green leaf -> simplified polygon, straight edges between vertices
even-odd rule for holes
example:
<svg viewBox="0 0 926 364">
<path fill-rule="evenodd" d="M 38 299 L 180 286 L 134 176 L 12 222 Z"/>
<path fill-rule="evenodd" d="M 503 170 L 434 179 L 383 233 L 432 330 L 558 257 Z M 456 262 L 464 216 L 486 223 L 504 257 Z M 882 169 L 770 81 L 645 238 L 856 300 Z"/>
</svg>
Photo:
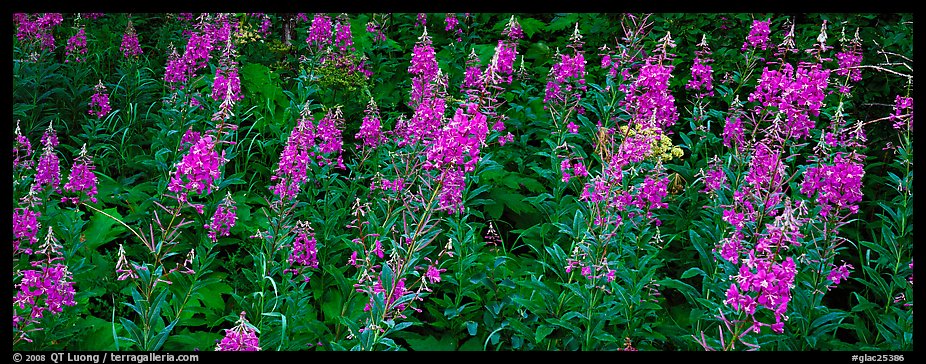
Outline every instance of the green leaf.
<svg viewBox="0 0 926 364">
<path fill-rule="evenodd" d="M 700 274 L 701 275 L 706 277 L 706 273 L 701 269 L 696 267 L 692 267 L 687 270 L 681 275 L 681 279 L 685 279 L 693 277 Z"/>
<path fill-rule="evenodd" d="M 468 302 L 458 307 L 449 307 L 445 309 L 444 314 L 447 319 L 452 319 L 456 317 L 468 306 L 474 302 Z"/>
<path fill-rule="evenodd" d="M 112 216 L 112 218 L 99 212 L 95 212 L 88 225 L 84 233 L 86 240 L 85 244 L 89 249 L 94 250 L 111 241 L 127 230 L 123 225 L 112 219 L 114 218 L 124 221 L 124 218 L 117 212 L 116 208 L 109 208 L 102 211 Z"/>
<path fill-rule="evenodd" d="M 439 339 L 432 336 L 422 338 L 407 338 L 406 340 L 413 351 L 453 351 L 457 348 L 452 336 L 444 336 Z"/>
<path fill-rule="evenodd" d="M 541 325 L 537 328 L 534 339 L 536 343 L 540 344 L 539 343 L 551 333 L 554 331 L 554 327 L 553 327 L 549 325 Z"/>
<path fill-rule="evenodd" d="M 480 325 L 476 322 L 472 321 L 467 321 L 464 323 L 467 329 L 467 332 L 472 336 L 476 336 L 478 331 L 478 326 Z"/>
<path fill-rule="evenodd" d="M 198 349 L 202 351 L 214 349 L 217 341 L 221 339 L 223 335 L 217 332 L 199 331 L 193 332 L 185 332 L 169 336 L 163 347 L 164 351 L 193 351 Z"/>
<path fill-rule="evenodd" d="M 337 318 L 341 316 L 342 309 L 344 306 L 343 299 L 339 291 L 333 290 L 325 294 L 325 298 L 323 302 L 321 302 L 321 309 L 327 322 Z"/>
<path fill-rule="evenodd" d="M 569 13 L 564 16 L 558 15 L 546 28 L 546 32 L 555 32 L 566 29 L 572 30 L 574 28 L 579 16 L 577 13 Z"/>
<path fill-rule="evenodd" d="M 383 264 L 380 277 L 385 294 L 388 295 L 392 293 L 393 289 L 394 281 L 393 283 L 394 276 L 393 272 L 389 264 Z"/>
<path fill-rule="evenodd" d="M 154 346 L 146 350 L 152 351 L 156 351 L 160 349 L 164 344 L 168 337 L 170 332 L 180 319 L 175 319 L 167 326 L 157 334 L 158 335 L 153 338 L 157 340 Z"/>
<path fill-rule="evenodd" d="M 78 321 L 75 325 L 80 333 L 82 339 L 77 342 L 77 350 L 87 350 L 100 351 L 115 350 L 115 342 L 113 339 L 113 334 L 110 322 L 94 316 L 87 316 Z"/>
<path fill-rule="evenodd" d="M 659 285 L 669 288 L 673 288 L 679 291 L 690 303 L 694 303 L 700 298 L 701 294 L 695 288 L 688 284 L 678 280 L 672 279 L 663 279 L 659 281 Z"/>
<path fill-rule="evenodd" d="M 547 25 L 543 22 L 532 18 L 526 18 L 518 19 L 516 16 L 516 19 L 521 26 L 522 30 L 527 38 L 531 38 L 535 33 L 545 27 Z"/>
<path fill-rule="evenodd" d="M 851 311 L 854 312 L 860 312 L 870 310 L 878 307 L 878 305 L 870 302 L 863 296 L 858 294 L 857 292 L 852 292 L 853 296 L 857 299 L 859 303 L 854 306 Z"/>
<path fill-rule="evenodd" d="M 473 338 L 469 340 L 459 346 L 458 351 L 483 351 L 483 346 L 479 338 Z"/>
</svg>

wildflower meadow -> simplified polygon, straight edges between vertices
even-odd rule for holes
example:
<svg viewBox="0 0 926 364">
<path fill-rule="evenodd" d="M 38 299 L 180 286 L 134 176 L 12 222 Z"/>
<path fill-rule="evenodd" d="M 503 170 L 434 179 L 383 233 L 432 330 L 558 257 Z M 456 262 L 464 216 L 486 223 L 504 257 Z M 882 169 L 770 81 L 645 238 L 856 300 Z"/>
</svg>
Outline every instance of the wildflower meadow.
<svg viewBox="0 0 926 364">
<path fill-rule="evenodd" d="M 913 181 L 913 13 L 516 13 L 13 13 L 12 20 L 11 216 L 12 220 L 12 346 L 14 351 L 436 351 L 912 351 L 914 342 Z"/>
</svg>

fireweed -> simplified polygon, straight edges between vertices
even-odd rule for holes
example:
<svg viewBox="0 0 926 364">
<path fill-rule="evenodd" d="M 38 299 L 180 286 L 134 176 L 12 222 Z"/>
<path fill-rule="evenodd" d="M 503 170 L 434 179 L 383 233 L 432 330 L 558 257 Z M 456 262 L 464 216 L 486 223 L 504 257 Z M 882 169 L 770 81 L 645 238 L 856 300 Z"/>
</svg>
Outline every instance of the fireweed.
<svg viewBox="0 0 926 364">
<path fill-rule="evenodd" d="M 719 338 L 708 341 L 702 332 L 692 337 L 706 349 L 732 350 L 739 344 L 753 350 L 760 348 L 767 339 L 761 333 L 783 334 L 792 331 L 803 336 L 811 333 L 810 323 L 819 318 L 838 317 L 835 313 L 825 316 L 826 309 L 819 306 L 825 293 L 852 276 L 852 264 L 836 261 L 849 238 L 840 235 L 840 230 L 858 210 L 862 198 L 863 156 L 859 152 L 867 140 L 860 121 L 852 121 L 842 107 L 852 95 L 847 86 L 853 79 L 848 70 L 835 72 L 846 77 L 839 83 L 831 82 L 825 22 L 814 45 L 805 51 L 812 59 L 795 64 L 785 58 L 793 47 L 793 25 L 774 54 L 777 58 L 770 57 L 743 109 L 736 103 L 727 117 L 722 139 L 734 163 L 704 174 L 705 189 L 720 196 L 711 203 L 726 224 L 726 234 L 716 245 L 714 256 L 727 278 L 719 275 L 721 285 L 726 287 L 718 318 L 722 326 Z M 759 52 L 768 48 L 768 22 L 756 21 L 744 47 Z M 823 117 L 821 111 L 829 97 L 836 98 L 836 113 Z M 795 158 L 814 144 L 812 155 L 805 159 Z M 839 67 L 853 67 L 843 56 L 839 56 Z M 723 172 L 727 170 L 740 172 L 729 179 Z M 750 139 L 743 130 L 757 130 Z M 794 182 L 799 188 L 788 188 Z"/>
<path fill-rule="evenodd" d="M 53 33 L 55 27 L 63 21 L 63 15 L 59 13 L 27 14 L 25 13 L 14 13 L 13 19 L 17 26 L 17 31 L 16 36 L 18 40 L 31 46 L 31 51 L 53 51 L 55 48 L 55 41 Z M 36 46 L 40 47 L 39 49 L 33 48 Z"/>
<path fill-rule="evenodd" d="M 245 317 L 245 312 L 241 312 L 240 317 L 237 323 L 233 328 L 225 330 L 225 335 L 221 340 L 217 340 L 215 351 L 260 351 L 259 339 L 256 330 Z"/>
<path fill-rule="evenodd" d="M 125 33 L 124 33 L 120 47 L 120 51 L 122 51 L 125 58 L 129 59 L 136 58 L 144 53 L 139 44 L 138 36 L 132 23 L 131 19 L 127 24 Z"/>
<path fill-rule="evenodd" d="M 14 329 L 14 341 L 26 340 L 31 342 L 28 336 L 29 331 L 40 330 L 37 323 L 47 314 L 54 315 L 62 313 L 64 306 L 76 306 L 74 299 L 75 292 L 73 278 L 66 265 L 62 264 L 62 247 L 55 237 L 53 231 L 49 228 L 43 244 L 38 247 L 34 254 L 44 256 L 44 258 L 30 263 L 35 269 L 18 271 L 15 277 L 21 277 L 15 287 L 19 289 L 13 299 L 14 309 L 13 321 Z"/>
<path fill-rule="evenodd" d="M 84 60 L 84 56 L 87 52 L 87 40 L 85 30 L 83 26 L 79 26 L 75 35 L 68 39 L 66 50 L 66 63 L 72 61 L 80 63 Z"/>
<path fill-rule="evenodd" d="M 14 197 L 19 197 L 18 203 L 14 203 L 13 218 L 13 255 L 14 269 L 13 276 L 14 286 L 18 291 L 13 298 L 13 322 L 14 344 L 21 341 L 32 342 L 30 333 L 42 330 L 54 330 L 55 323 L 44 318 L 61 314 L 67 306 L 76 306 L 73 275 L 68 266 L 69 255 L 54 233 L 53 226 L 49 226 L 44 236 L 40 236 L 44 212 L 58 201 L 74 203 L 64 205 L 70 209 L 85 196 L 95 201 L 97 185 L 91 159 L 84 147 L 74 162 L 68 181 L 61 187 L 60 163 L 55 149 L 60 144 L 51 122 L 40 140 L 44 147 L 38 163 L 32 163 L 33 155 L 28 138 L 22 135 L 17 127 L 15 135 L 19 177 L 25 181 L 32 179 L 33 184 L 23 192 L 19 185 L 13 187 Z M 80 197 L 62 196 L 52 196 L 56 194 L 69 194 L 77 192 Z M 54 332 L 45 332 L 43 337 L 48 337 Z M 37 244 L 41 238 L 43 243 Z"/>
<path fill-rule="evenodd" d="M 744 20 L 741 30 L 725 17 L 720 29 L 740 32 L 745 41 L 658 25 L 661 34 L 650 33 L 658 16 L 622 14 L 617 28 L 612 20 L 555 15 L 552 22 L 470 14 L 439 14 L 427 28 L 427 14 L 373 14 L 364 20 L 351 14 L 183 14 L 167 17 L 160 47 L 174 41 L 167 54 L 143 54 L 130 17 L 80 14 L 75 27 L 58 28 L 64 17 L 52 14 L 13 14 L 17 59 L 13 72 L 61 74 L 104 69 L 101 62 L 119 61 L 118 83 L 102 73 L 88 105 L 77 95 L 85 135 L 60 140 L 40 107 L 59 97 L 54 76 L 17 100 L 35 97 L 34 108 L 17 101 L 13 149 L 14 348 L 83 347 L 103 336 L 118 350 L 169 350 L 195 341 L 201 350 L 390 350 L 448 345 L 470 348 L 618 350 L 691 347 L 709 350 L 833 348 L 855 335 L 861 348 L 912 346 L 912 59 L 872 48 L 852 22 L 823 24 L 820 33 L 803 34 L 808 25 L 770 17 Z M 125 145 L 149 135 L 151 154 L 133 156 L 132 166 L 157 172 L 109 176 L 111 157 L 132 158 L 106 144 L 119 138 L 109 127 L 118 127 Z M 909 91 L 883 101 L 868 94 L 874 74 L 910 80 Z M 138 133 L 136 120 L 151 89 L 139 81 L 148 81 L 162 91 L 146 116 L 156 124 Z M 93 340 L 58 340 L 109 318 L 105 309 L 112 308 L 113 329 L 87 331 Z M 882 151 L 866 133 L 883 128 L 898 138 Z M 87 40 L 110 40 L 112 60 L 88 52 Z M 110 269 L 102 281 L 87 282 L 94 269 Z M 126 29 L 114 37 L 99 36 L 100 28 Z M 117 288 L 111 307 L 99 294 Z M 149 81 L 143 75 L 160 66 L 165 72 Z M 70 37 L 57 51 L 54 35 Z M 502 36 L 483 39 L 493 25 Z M 879 120 L 857 120 L 880 110 Z M 145 33 L 162 23 L 144 21 Z M 287 47 L 275 46 L 280 29 Z M 357 21 L 366 21 L 366 32 L 357 33 Z M 25 76 L 13 91 L 32 84 Z M 549 39 L 569 39 L 557 49 Z"/>
<path fill-rule="evenodd" d="M 461 248 L 450 239 L 443 247 L 433 245 L 442 233 L 437 214 L 463 215 L 467 173 L 476 173 L 481 158 L 480 151 L 485 145 L 490 132 L 489 123 L 497 124 L 496 131 L 504 130 L 497 98 L 503 88 L 501 84 L 510 83 L 519 35 L 516 21 L 512 18 L 503 35 L 508 39 L 500 42 L 495 54 L 484 72 L 475 63 L 471 63 L 470 75 L 459 88 L 468 97 L 455 110 L 451 119 L 447 117 L 445 96 L 451 89 L 437 62 L 430 37 L 425 29 L 414 48 L 409 73 L 413 76 L 409 105 L 414 111 L 410 119 L 399 118 L 389 139 L 383 140 L 382 149 L 399 149 L 388 157 L 393 170 L 374 174 L 369 197 L 357 199 L 354 205 L 354 220 L 348 227 L 355 230 L 359 236 L 355 238 L 349 264 L 357 268 L 356 292 L 365 294 L 370 298 L 363 310 L 369 314 L 359 322 L 348 326 L 349 338 L 356 337 L 360 343 L 354 347 L 368 350 L 384 345 L 391 346 L 391 334 L 411 324 L 403 321 L 411 312 L 422 312 L 417 306 L 442 279 L 441 261 L 464 258 L 453 256 Z"/>
<path fill-rule="evenodd" d="M 109 103 L 109 94 L 106 93 L 106 88 L 101 81 L 94 87 L 95 93 L 91 96 L 91 100 L 89 104 L 90 109 L 88 113 L 98 118 L 103 118 L 107 116 L 112 109 Z"/>
<path fill-rule="evenodd" d="M 655 313 L 652 306 L 659 299 L 657 270 L 660 263 L 651 255 L 642 259 L 628 252 L 639 249 L 649 252 L 658 251 L 662 239 L 657 227 L 661 223 L 654 213 L 668 205 L 662 200 L 666 197 L 669 180 L 662 163 L 682 156 L 681 149 L 672 145 L 666 130 L 678 119 L 674 98 L 667 86 L 673 67 L 669 65 L 673 56 L 669 50 L 675 45 L 668 33 L 662 38 L 654 51 L 634 73 L 624 61 L 640 52 L 627 48 L 642 46 L 631 41 L 649 31 L 645 21 L 630 18 L 625 25 L 627 43 L 617 46 L 625 52 L 618 57 L 605 55 L 603 63 L 609 88 L 599 92 L 623 95 L 623 101 L 615 102 L 616 97 L 610 97 L 612 104 L 579 100 L 567 109 L 566 118 L 574 111 L 581 125 L 591 126 L 594 155 L 585 155 L 583 146 L 566 140 L 550 154 L 563 159 L 559 165 L 564 189 L 576 180 L 579 206 L 571 221 L 552 221 L 570 240 L 568 251 L 557 245 L 546 248 L 548 255 L 565 266 L 557 275 L 581 303 L 573 309 L 583 314 L 582 324 L 566 327 L 580 337 L 559 344 L 550 339 L 545 346 L 562 345 L 588 350 L 633 348 L 631 342 L 644 342 L 648 339 L 638 332 Z M 582 70 L 563 73 L 570 60 L 563 56 L 563 62 L 553 67 L 551 75 L 561 75 L 547 84 L 547 100 L 562 99 L 555 90 L 563 75 L 584 74 Z M 598 343 L 593 339 L 608 322 L 619 325 L 620 336 Z M 588 133 L 587 129 L 574 126 L 573 122 L 557 121 L 554 110 L 554 122 L 570 134 Z M 581 59 L 578 23 L 572 38 L 576 59 Z M 618 305 L 606 296 L 639 297 L 633 301 Z M 616 76 L 620 76 L 618 88 L 609 86 Z M 577 90 L 586 90 L 586 83 L 579 79 Z M 567 305 L 566 295 L 561 295 L 560 307 Z M 631 272 L 620 272 L 621 267 L 631 268 Z M 591 123 L 590 116 L 601 118 Z M 618 316 L 603 314 L 614 311 Z"/>
<path fill-rule="evenodd" d="M 175 153 L 177 160 L 164 175 L 160 185 L 162 197 L 151 202 L 160 211 L 152 211 L 149 220 L 135 227 L 129 225 L 121 218 L 85 202 L 80 205 L 112 220 L 126 228 L 133 237 L 120 245 L 116 258 L 115 281 L 124 281 L 130 295 L 126 302 L 134 317 L 119 317 L 126 336 L 116 338 L 116 348 L 121 342 L 142 350 L 158 350 L 176 327 L 185 325 L 184 318 L 192 297 L 213 282 L 203 280 L 217 254 L 213 249 L 218 239 L 229 234 L 229 229 L 235 225 L 235 206 L 228 193 L 222 204 L 215 204 L 211 194 L 222 190 L 222 168 L 227 161 L 228 146 L 235 146 L 234 137 L 237 125 L 232 122 L 235 100 L 232 86 L 225 86 L 220 93 L 221 101 L 212 117 L 198 118 L 199 125 L 182 120 L 165 123 L 163 127 L 169 129 L 177 128 L 178 124 L 187 126 L 185 132 L 174 129 L 178 145 L 161 151 Z M 192 34 L 184 57 L 176 57 L 168 64 L 165 81 L 183 83 L 213 59 L 209 53 L 218 46 L 227 46 L 219 58 L 224 67 L 234 66 L 234 52 L 227 48 L 234 26 L 225 15 L 204 14 L 200 20 L 200 31 Z M 90 166 L 87 160 L 75 165 L 65 190 L 76 192 L 84 191 L 93 199 L 97 187 L 90 188 L 86 173 L 79 173 Z M 168 99 L 162 112 L 167 115 L 178 110 L 172 107 L 187 108 L 187 102 L 173 103 Z M 211 222 L 207 224 L 194 224 L 208 218 L 201 216 L 212 205 L 216 210 Z M 102 106 L 98 118 L 109 111 L 108 103 Z M 207 24 L 206 18 L 217 20 Z M 184 117 L 189 117 L 189 110 L 185 110 Z"/>
</svg>

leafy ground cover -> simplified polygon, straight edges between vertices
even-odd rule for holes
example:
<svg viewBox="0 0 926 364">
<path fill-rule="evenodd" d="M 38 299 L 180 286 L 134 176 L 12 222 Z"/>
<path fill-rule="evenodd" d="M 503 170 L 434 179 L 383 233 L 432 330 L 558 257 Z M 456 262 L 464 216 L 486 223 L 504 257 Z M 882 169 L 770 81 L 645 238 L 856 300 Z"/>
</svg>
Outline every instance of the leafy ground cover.
<svg viewBox="0 0 926 364">
<path fill-rule="evenodd" d="M 14 13 L 12 48 L 12 336 L 14 350 L 327 350 L 782 350 L 913 350 L 913 14 L 706 14 L 294 13 L 174 14 Z"/>
</svg>

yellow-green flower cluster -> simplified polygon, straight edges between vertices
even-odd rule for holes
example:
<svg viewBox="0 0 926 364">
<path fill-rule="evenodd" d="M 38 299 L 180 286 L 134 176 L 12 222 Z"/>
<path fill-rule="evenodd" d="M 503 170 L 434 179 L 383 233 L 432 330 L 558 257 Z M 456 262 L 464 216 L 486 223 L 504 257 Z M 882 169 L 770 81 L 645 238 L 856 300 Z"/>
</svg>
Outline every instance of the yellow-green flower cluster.
<svg viewBox="0 0 926 364">
<path fill-rule="evenodd" d="M 632 137 L 639 133 L 643 136 L 650 140 L 650 151 L 646 153 L 647 158 L 658 159 L 664 161 L 669 161 L 675 158 L 681 158 L 684 154 L 683 150 L 678 146 L 672 144 L 672 140 L 660 129 L 656 128 L 648 128 L 641 131 L 639 126 L 636 126 L 632 129 L 625 125 L 620 127 L 620 133 L 628 137 Z"/>
</svg>

